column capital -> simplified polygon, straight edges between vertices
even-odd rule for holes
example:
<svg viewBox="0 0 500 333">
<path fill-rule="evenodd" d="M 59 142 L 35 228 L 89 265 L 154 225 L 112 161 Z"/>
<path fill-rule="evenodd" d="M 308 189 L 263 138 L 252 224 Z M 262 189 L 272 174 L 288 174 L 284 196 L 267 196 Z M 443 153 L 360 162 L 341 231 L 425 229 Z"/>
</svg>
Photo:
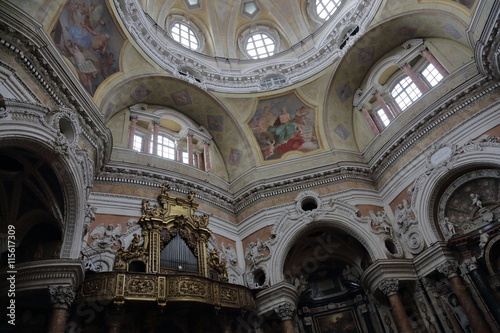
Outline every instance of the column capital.
<svg viewBox="0 0 500 333">
<path fill-rule="evenodd" d="M 294 305 L 289 302 L 285 302 L 281 304 L 274 308 L 274 310 L 280 318 L 283 321 L 292 319 L 293 314 L 296 309 Z"/>
<path fill-rule="evenodd" d="M 442 264 L 441 265 L 436 267 L 437 271 L 445 275 L 448 279 L 458 276 L 457 270 L 459 266 L 457 262 L 454 260 L 448 260 Z"/>
<path fill-rule="evenodd" d="M 476 257 L 471 257 L 463 260 L 462 263 L 463 266 L 467 271 L 468 272 L 475 270 L 478 268 L 478 265 Z"/>
<path fill-rule="evenodd" d="M 399 285 L 399 280 L 397 279 L 391 278 L 393 279 L 385 279 L 378 285 L 378 289 L 380 289 L 386 296 L 390 296 L 394 295 L 398 293 Z"/>
<path fill-rule="evenodd" d="M 57 309 L 57 308 L 61 309 L 68 310 L 75 298 L 76 294 L 74 290 L 71 286 L 48 286 L 49 291 L 50 301 L 53 308 Z"/>
<path fill-rule="evenodd" d="M 130 120 L 137 120 L 139 116 L 136 114 L 130 114 Z"/>
<path fill-rule="evenodd" d="M 152 124 L 155 125 L 159 126 L 161 122 L 161 120 L 159 119 L 154 119 L 153 121 L 152 119 Z"/>
</svg>

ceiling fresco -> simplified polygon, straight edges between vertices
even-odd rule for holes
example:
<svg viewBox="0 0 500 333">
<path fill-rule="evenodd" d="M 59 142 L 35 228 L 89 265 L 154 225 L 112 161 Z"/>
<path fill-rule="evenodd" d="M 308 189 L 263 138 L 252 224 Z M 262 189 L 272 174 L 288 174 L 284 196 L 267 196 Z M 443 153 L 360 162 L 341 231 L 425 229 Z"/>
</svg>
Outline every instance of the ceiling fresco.
<svg viewBox="0 0 500 333">
<path fill-rule="evenodd" d="M 68 0 L 63 8 L 50 35 L 59 51 L 70 60 L 74 67 L 80 81 L 89 94 L 93 95 L 101 83 L 108 77 L 119 70 L 119 59 L 120 51 L 124 41 L 112 18 L 104 0 L 72 1 Z"/>
<path fill-rule="evenodd" d="M 297 152 L 306 153 L 315 151 L 320 148 L 317 131 L 316 112 L 316 108 L 308 105 L 303 101 L 299 97 L 295 92 L 271 98 L 259 99 L 255 113 L 247 124 L 250 129 L 261 152 L 261 158 L 268 161 L 283 158 L 288 152 Z"/>
</svg>

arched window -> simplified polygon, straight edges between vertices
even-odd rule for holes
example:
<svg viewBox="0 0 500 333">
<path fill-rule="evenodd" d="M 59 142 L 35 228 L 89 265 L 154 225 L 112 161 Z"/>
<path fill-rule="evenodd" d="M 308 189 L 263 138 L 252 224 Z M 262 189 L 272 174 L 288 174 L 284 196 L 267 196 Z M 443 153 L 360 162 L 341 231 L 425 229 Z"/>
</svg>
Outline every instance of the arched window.
<svg viewBox="0 0 500 333">
<path fill-rule="evenodd" d="M 422 94 L 415 84 L 410 78 L 411 77 L 406 76 L 397 83 L 391 91 L 391 94 L 397 104 L 401 110 L 404 110 L 416 101 Z"/>
<path fill-rule="evenodd" d="M 170 31 L 173 39 L 185 47 L 195 51 L 198 50 L 200 44 L 198 38 L 192 29 L 187 25 L 181 22 L 176 22 L 171 26 Z"/>
<path fill-rule="evenodd" d="M 250 35 L 247 40 L 245 49 L 247 54 L 254 59 L 258 59 L 265 58 L 271 56 L 275 53 L 275 43 L 273 39 L 267 34 L 263 32 L 257 32 L 257 33 Z"/>
<path fill-rule="evenodd" d="M 175 142 L 166 136 L 162 135 L 158 135 L 158 155 L 162 157 L 170 159 L 175 160 Z"/>
<path fill-rule="evenodd" d="M 320 18 L 326 21 L 327 20 L 336 12 L 339 7 L 341 3 L 341 0 L 316 0 L 316 12 L 319 18 Z"/>
</svg>

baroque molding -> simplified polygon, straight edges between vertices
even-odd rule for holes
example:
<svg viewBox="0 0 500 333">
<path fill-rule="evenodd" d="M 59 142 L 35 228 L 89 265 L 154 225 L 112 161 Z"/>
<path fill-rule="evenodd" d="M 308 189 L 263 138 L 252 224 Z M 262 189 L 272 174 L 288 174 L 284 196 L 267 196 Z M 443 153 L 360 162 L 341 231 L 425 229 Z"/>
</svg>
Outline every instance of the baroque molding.
<svg viewBox="0 0 500 333">
<path fill-rule="evenodd" d="M 344 6 L 339 14 L 305 39 L 290 48 L 264 60 L 220 58 L 203 55 L 189 50 L 173 42 L 165 31 L 161 33 L 155 33 L 162 28 L 148 15 L 144 12 L 138 1 L 114 0 L 114 5 L 126 28 L 135 41 L 142 49 L 148 55 L 165 70 L 177 77 L 192 83 L 205 90 L 211 90 L 223 92 L 255 92 L 269 90 L 261 85 L 261 81 L 270 75 L 280 74 L 288 78 L 280 84 L 272 87 L 274 89 L 280 88 L 310 77 L 320 72 L 345 54 L 368 27 L 382 1 L 357 0 L 348 6 Z M 190 76 L 179 75 L 178 67 L 184 63 L 189 63 L 196 73 L 197 80 L 193 80 Z M 358 34 L 350 37 L 346 45 L 341 49 L 339 44 L 349 27 L 357 26 L 359 30 Z M 290 56 L 311 43 L 311 47 L 295 61 L 290 61 Z M 313 40 L 321 40 L 321 44 L 317 46 L 312 45 Z"/>
<path fill-rule="evenodd" d="M 436 267 L 437 271 L 443 274 L 449 279 L 455 277 L 459 275 L 457 271 L 459 266 L 457 262 L 454 260 L 447 260 L 442 264 Z"/>
</svg>

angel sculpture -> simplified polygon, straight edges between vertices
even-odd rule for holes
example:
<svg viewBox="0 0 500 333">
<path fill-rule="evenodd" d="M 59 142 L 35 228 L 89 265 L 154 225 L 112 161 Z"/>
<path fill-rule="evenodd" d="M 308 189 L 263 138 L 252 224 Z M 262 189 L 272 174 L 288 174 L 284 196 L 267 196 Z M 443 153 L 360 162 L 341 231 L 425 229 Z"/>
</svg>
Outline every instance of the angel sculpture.
<svg viewBox="0 0 500 333">
<path fill-rule="evenodd" d="M 91 237 L 98 246 L 103 249 L 110 248 L 116 245 L 116 241 L 120 237 L 121 233 L 121 225 L 119 224 L 115 227 L 110 223 L 106 228 L 104 223 L 99 224 L 91 233 Z"/>
<path fill-rule="evenodd" d="M 375 214 L 373 211 L 370 211 L 371 221 L 371 226 L 375 233 L 382 233 L 387 234 L 392 237 L 393 236 L 392 231 L 392 227 L 387 215 L 384 211 L 380 211 Z"/>
<path fill-rule="evenodd" d="M 245 253 L 245 258 L 249 261 L 255 266 L 258 262 L 263 256 L 264 255 L 260 252 L 266 249 L 267 247 L 264 242 L 258 238 L 257 238 L 255 242 L 252 242 L 247 245 Z"/>
<path fill-rule="evenodd" d="M 406 232 L 411 225 L 415 223 L 415 222 L 416 221 L 411 218 L 411 210 L 407 201 L 408 200 L 403 200 L 402 204 L 398 204 L 395 208 L 395 220 L 400 232 Z"/>
</svg>

